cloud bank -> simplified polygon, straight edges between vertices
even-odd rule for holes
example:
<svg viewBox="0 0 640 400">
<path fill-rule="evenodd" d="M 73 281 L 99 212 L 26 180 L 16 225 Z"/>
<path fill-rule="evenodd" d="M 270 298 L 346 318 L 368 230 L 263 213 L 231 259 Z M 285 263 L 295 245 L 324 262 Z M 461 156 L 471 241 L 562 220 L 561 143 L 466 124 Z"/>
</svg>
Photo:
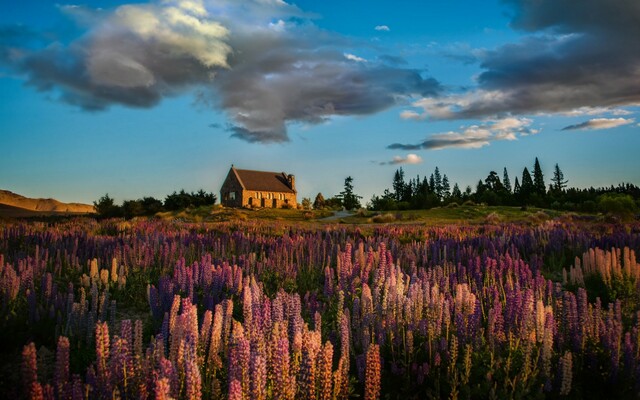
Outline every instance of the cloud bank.
<svg viewBox="0 0 640 400">
<path fill-rule="evenodd" d="M 388 146 L 387 149 L 414 150 L 418 150 L 422 149 L 431 150 L 439 150 L 449 148 L 475 149 L 487 146 L 492 142 L 505 140 L 510 141 L 516 140 L 520 136 L 526 136 L 538 133 L 538 130 L 530 128 L 532 120 L 524 118 L 506 118 L 501 120 L 491 121 L 482 125 L 473 125 L 462 128 L 460 132 L 452 131 L 443 133 L 433 134 L 423 141 L 416 144 L 407 144 L 395 143 Z"/>
<path fill-rule="evenodd" d="M 233 123 L 230 129 L 232 136 L 251 142 L 284 142 L 289 140 L 287 125 L 291 123 L 318 124 L 334 116 L 369 115 L 406 101 L 409 96 L 434 96 L 441 91 L 439 83 L 419 70 L 398 67 L 382 58 L 375 62 L 369 62 L 351 53 L 349 40 L 339 35 L 320 30 L 312 22 L 312 17 L 296 7 L 279 0 L 166 0 L 146 4 L 124 5 L 107 12 L 61 7 L 62 11 L 81 21 L 88 28 L 82 36 L 69 42 L 48 41 L 42 46 L 25 37 L 28 33 L 4 28 L 0 28 L 0 61 L 8 69 L 25 77 L 28 83 L 41 91 L 54 93 L 60 100 L 91 111 L 104 110 L 116 104 L 132 107 L 153 107 L 165 98 L 191 91 L 198 91 L 211 107 L 224 109 Z"/>
<path fill-rule="evenodd" d="M 600 107 L 607 108 L 640 104 L 640 40 L 640 4 L 635 0 L 587 0 L 577 3 L 571 0 L 505 0 L 512 10 L 512 27 L 529 34 L 519 42 L 507 44 L 490 51 L 483 51 L 478 58 L 482 71 L 477 78 L 477 88 L 460 93 L 439 97 L 431 96 L 413 105 L 422 111 L 402 114 L 405 118 L 420 119 L 430 118 L 437 119 L 480 118 L 510 114 L 561 113 L 585 107 L 595 108 Z"/>
<path fill-rule="evenodd" d="M 636 121 L 634 119 L 616 118 L 606 119 L 608 118 L 595 118 L 578 124 L 572 125 L 567 126 L 562 129 L 563 131 L 572 130 L 598 130 L 615 128 L 621 126 L 632 124 Z"/>
</svg>

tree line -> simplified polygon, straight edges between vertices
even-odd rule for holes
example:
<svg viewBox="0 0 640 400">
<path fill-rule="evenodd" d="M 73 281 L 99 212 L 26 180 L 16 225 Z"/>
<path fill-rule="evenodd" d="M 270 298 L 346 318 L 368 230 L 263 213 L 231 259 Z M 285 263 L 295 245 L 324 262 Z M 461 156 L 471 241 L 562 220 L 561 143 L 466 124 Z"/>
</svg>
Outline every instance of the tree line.
<svg viewBox="0 0 640 400">
<path fill-rule="evenodd" d="M 196 192 L 187 192 L 184 190 L 167 195 L 164 201 L 151 197 L 145 197 L 135 200 L 124 200 L 121 205 L 116 205 L 113 198 L 106 194 L 96 201 L 94 201 L 94 206 L 99 217 L 106 218 L 110 218 L 123 217 L 127 219 L 140 216 L 152 216 L 159 212 L 180 210 L 188 208 L 196 208 L 201 206 L 214 205 L 217 200 L 217 196 L 213 193 L 208 193 L 201 189 Z"/>
<path fill-rule="evenodd" d="M 617 186 L 584 189 L 568 187 L 568 181 L 557 163 L 553 169 L 553 175 L 547 185 L 540 163 L 536 156 L 532 169 L 533 174 L 526 166 L 520 175 L 515 177 L 513 185 L 506 166 L 503 170 L 502 177 L 495 171 L 490 171 L 487 177 L 478 181 L 474 189 L 469 185 L 462 191 L 457 183 L 451 184 L 449 179 L 437 166 L 428 178 L 419 176 L 407 180 L 401 166 L 394 174 L 391 189 L 386 189 L 381 196 L 374 195 L 368 204 L 370 210 L 385 210 L 427 209 L 454 203 L 460 205 L 466 202 L 481 203 L 493 206 L 530 206 L 575 211 L 594 212 L 598 211 L 635 212 L 640 205 L 640 187 L 629 183 L 622 183 Z"/>
</svg>

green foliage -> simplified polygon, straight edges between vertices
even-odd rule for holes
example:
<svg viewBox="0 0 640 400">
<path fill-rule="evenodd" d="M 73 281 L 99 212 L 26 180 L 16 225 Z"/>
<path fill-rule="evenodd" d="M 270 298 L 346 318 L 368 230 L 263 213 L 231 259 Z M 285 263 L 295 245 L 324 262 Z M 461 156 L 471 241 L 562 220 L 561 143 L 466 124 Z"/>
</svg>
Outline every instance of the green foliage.
<svg viewBox="0 0 640 400">
<path fill-rule="evenodd" d="M 344 185 L 344 189 L 339 195 L 340 199 L 342 200 L 342 204 L 345 209 L 350 210 L 361 208 L 360 200 L 362 197 L 354 193 L 353 180 L 352 176 L 348 176 L 345 180 Z"/>
<path fill-rule="evenodd" d="M 94 200 L 94 206 L 100 218 L 111 218 L 118 217 L 122 216 L 122 208 L 114 204 L 114 199 L 110 197 L 107 193 L 95 202 Z"/>
<path fill-rule="evenodd" d="M 598 208 L 603 212 L 623 217 L 627 217 L 636 212 L 636 205 L 631 196 L 622 194 L 610 193 L 601 195 L 598 199 Z"/>
</svg>

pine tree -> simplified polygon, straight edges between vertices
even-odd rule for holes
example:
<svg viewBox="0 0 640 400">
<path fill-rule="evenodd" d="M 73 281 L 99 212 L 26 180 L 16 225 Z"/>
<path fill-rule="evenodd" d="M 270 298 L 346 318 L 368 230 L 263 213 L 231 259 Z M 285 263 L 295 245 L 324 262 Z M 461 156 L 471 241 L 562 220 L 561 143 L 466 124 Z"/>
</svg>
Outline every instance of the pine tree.
<svg viewBox="0 0 640 400">
<path fill-rule="evenodd" d="M 554 170 L 554 175 L 552 179 L 553 184 L 552 185 L 553 189 L 558 192 L 562 192 L 562 190 L 566 187 L 567 187 L 568 180 L 564 180 L 564 175 L 560 168 L 558 164 L 556 162 Z"/>
<path fill-rule="evenodd" d="M 513 190 L 513 194 L 515 195 L 519 195 L 521 191 L 521 187 L 519 182 L 518 180 L 518 176 L 517 178 L 516 176 Z"/>
<path fill-rule="evenodd" d="M 350 175 L 345 179 L 344 186 L 344 190 L 338 195 L 342 200 L 343 207 L 348 210 L 352 210 L 361 207 L 360 201 L 359 201 L 362 197 L 355 194 L 353 190 L 354 189 L 353 184 L 353 179 Z"/>
<path fill-rule="evenodd" d="M 450 185 L 449 180 L 446 174 L 443 176 L 442 183 L 442 194 L 445 199 L 449 198 L 451 194 L 450 191 Z"/>
<path fill-rule="evenodd" d="M 460 189 L 457 183 L 455 183 L 453 187 L 451 197 L 454 199 L 460 199 L 462 198 L 462 194 Z"/>
<path fill-rule="evenodd" d="M 544 182 L 544 178 L 538 158 L 536 156 L 534 164 L 533 183 L 533 191 L 538 194 L 544 196 L 546 193 L 546 186 Z"/>
<path fill-rule="evenodd" d="M 434 174 L 433 173 L 430 175 L 429 182 L 429 188 L 430 192 L 435 193 L 436 191 L 436 187 Z"/>
<path fill-rule="evenodd" d="M 510 181 L 508 173 L 506 167 L 504 167 L 503 174 L 503 185 L 506 191 L 511 194 L 512 192 L 511 184 Z"/>
<path fill-rule="evenodd" d="M 404 172 L 401 166 L 395 173 L 394 176 L 393 181 L 394 197 L 397 202 L 401 201 L 404 196 L 405 191 Z"/>
<path fill-rule="evenodd" d="M 533 181 L 529 172 L 526 166 L 523 171 L 522 177 L 522 181 L 519 193 L 524 200 L 528 199 L 530 195 L 534 192 L 535 189 Z"/>
<path fill-rule="evenodd" d="M 434 180 L 435 186 L 434 190 L 437 196 L 441 199 L 442 199 L 443 195 L 443 191 L 442 178 L 438 167 L 436 166 L 434 173 Z"/>
</svg>

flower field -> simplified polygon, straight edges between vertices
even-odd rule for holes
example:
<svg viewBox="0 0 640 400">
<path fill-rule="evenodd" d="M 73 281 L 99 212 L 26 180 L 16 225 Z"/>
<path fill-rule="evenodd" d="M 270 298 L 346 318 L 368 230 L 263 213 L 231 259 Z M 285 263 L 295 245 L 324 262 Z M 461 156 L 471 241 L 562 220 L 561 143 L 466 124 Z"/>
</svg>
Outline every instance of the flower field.
<svg viewBox="0 0 640 400">
<path fill-rule="evenodd" d="M 640 249 L 640 224 L 620 225 L 564 220 L 517 224 L 428 226 L 407 224 L 354 226 L 254 221 L 197 224 L 155 221 L 120 222 L 77 219 L 53 223 L 31 222 L 6 223 L 0 227 L 0 347 L 3 366 L 0 381 L 1 398 L 62 399 L 334 399 L 621 398 L 638 398 L 640 391 L 640 266 L 636 257 Z"/>
</svg>

